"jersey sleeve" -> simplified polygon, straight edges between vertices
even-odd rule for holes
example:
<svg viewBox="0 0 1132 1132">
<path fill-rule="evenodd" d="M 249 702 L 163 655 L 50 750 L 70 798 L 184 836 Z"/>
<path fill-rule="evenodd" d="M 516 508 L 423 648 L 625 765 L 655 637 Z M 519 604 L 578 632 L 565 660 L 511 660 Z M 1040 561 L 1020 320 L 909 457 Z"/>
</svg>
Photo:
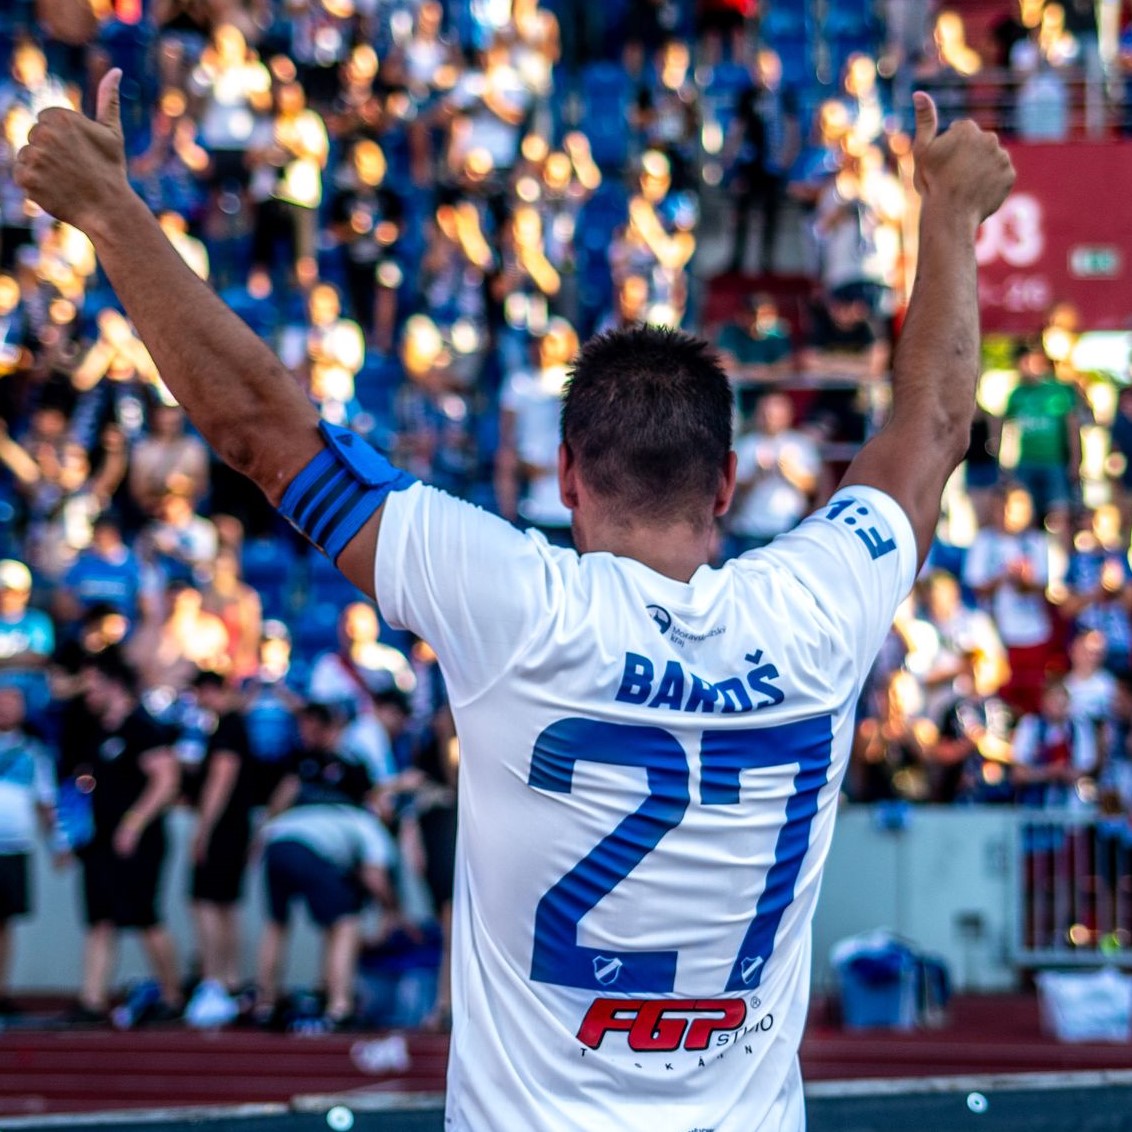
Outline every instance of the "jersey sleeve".
<svg viewBox="0 0 1132 1132">
<path fill-rule="evenodd" d="M 830 501 L 792 531 L 775 539 L 770 547 L 753 553 L 789 571 L 813 596 L 819 608 L 824 612 L 842 646 L 852 651 L 863 680 L 892 623 L 896 609 L 912 587 L 917 567 L 917 550 L 911 524 L 902 509 L 885 492 L 860 484 L 837 491 Z"/>
<path fill-rule="evenodd" d="M 428 486 L 417 484 L 407 490 L 393 493 L 385 503 L 375 565 L 375 592 L 384 617 L 393 627 L 407 629 L 424 639 L 438 654 L 451 698 L 456 702 L 467 702 L 491 685 L 531 640 L 542 619 L 550 613 L 555 588 L 551 568 L 538 543 L 503 520 Z"/>
</svg>

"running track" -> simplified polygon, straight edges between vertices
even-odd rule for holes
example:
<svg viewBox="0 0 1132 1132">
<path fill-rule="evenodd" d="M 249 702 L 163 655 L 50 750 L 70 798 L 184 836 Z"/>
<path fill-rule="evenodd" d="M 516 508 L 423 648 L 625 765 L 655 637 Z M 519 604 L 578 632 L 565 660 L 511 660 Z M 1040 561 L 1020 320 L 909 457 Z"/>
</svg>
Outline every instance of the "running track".
<svg viewBox="0 0 1132 1132">
<path fill-rule="evenodd" d="M 377 1036 L 308 1038 L 235 1031 L 204 1035 L 172 1027 L 135 1032 L 11 1030 L 0 1034 L 0 1116 L 246 1102 L 287 1102 L 296 1096 L 380 1092 L 441 1092 L 448 1042 L 443 1036 L 408 1034 L 411 1063 L 406 1071 L 369 1074 L 355 1066 L 350 1047 Z M 952 1003 L 948 1023 L 940 1029 L 903 1033 L 877 1031 L 846 1033 L 823 1022 L 823 1010 L 816 1008 L 802 1051 L 803 1069 L 809 1081 L 978 1074 L 1132 1069 L 1132 1045 L 1061 1045 L 1041 1034 L 1036 1001 L 1030 996 L 960 997 Z"/>
</svg>

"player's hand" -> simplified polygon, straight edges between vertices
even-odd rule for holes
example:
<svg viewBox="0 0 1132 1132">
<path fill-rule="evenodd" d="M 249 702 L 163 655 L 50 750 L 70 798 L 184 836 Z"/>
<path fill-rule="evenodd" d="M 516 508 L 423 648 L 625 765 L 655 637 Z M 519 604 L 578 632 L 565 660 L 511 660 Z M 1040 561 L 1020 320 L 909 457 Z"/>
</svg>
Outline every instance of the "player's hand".
<svg viewBox="0 0 1132 1132">
<path fill-rule="evenodd" d="M 956 122 L 943 134 L 938 133 L 938 115 L 933 99 L 923 91 L 914 94 L 916 129 L 912 150 L 915 162 L 914 184 L 922 199 L 972 217 L 979 224 L 1000 207 L 1014 185 L 1015 173 L 1010 159 L 994 133 L 986 132 L 969 119 Z"/>
<path fill-rule="evenodd" d="M 51 107 L 41 112 L 29 135 L 28 144 L 20 150 L 16 160 L 15 181 L 33 202 L 55 217 L 86 232 L 100 215 L 117 208 L 129 190 L 119 107 L 120 69 L 114 68 L 104 76 L 98 87 L 96 119 L 92 120 L 75 111 Z"/>
</svg>

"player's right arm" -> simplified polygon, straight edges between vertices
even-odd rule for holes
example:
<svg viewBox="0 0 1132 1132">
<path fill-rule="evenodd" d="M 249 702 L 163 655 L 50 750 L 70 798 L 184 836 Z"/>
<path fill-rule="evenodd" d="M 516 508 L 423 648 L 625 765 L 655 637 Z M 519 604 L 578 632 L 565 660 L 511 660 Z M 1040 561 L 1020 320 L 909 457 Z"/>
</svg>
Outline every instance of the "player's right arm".
<svg viewBox="0 0 1132 1132">
<path fill-rule="evenodd" d="M 847 471 L 841 486 L 868 485 L 884 491 L 901 506 L 913 526 L 920 563 L 925 559 L 934 535 L 943 487 L 967 451 L 979 373 L 980 347 L 975 242 L 978 225 L 1000 207 L 1015 181 L 1011 161 L 995 137 L 968 121 L 959 122 L 939 136 L 936 108 L 928 94 L 916 93 L 915 184 L 921 199 L 919 255 L 915 286 L 894 361 L 892 412 L 887 426 L 860 451 Z"/>
<path fill-rule="evenodd" d="M 118 83 L 121 73 L 114 70 L 100 84 L 96 120 L 62 108 L 43 111 L 17 159 L 16 181 L 30 198 L 54 216 L 82 230 L 92 241 L 100 262 L 159 369 L 162 378 L 206 440 L 226 463 L 250 477 L 278 507 L 288 486 L 326 447 L 317 413 L 304 392 L 270 349 L 187 266 L 162 232 L 150 210 L 129 186 L 119 114 Z M 378 508 L 336 558 L 339 567 L 364 593 L 373 594 L 373 564 L 381 512 Z"/>
</svg>

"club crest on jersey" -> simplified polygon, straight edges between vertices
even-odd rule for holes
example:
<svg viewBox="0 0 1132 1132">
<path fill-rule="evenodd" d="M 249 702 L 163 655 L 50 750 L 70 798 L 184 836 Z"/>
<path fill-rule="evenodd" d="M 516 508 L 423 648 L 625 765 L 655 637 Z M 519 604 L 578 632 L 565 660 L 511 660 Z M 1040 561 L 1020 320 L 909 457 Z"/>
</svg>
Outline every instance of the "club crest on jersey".
<svg viewBox="0 0 1132 1132">
<path fill-rule="evenodd" d="M 599 955 L 593 959 L 594 976 L 599 985 L 608 986 L 615 982 L 623 966 L 623 962 L 617 957 L 609 958 Z"/>
<path fill-rule="evenodd" d="M 656 604 L 651 604 L 645 607 L 647 611 L 657 626 L 662 636 L 666 635 L 672 627 L 672 617 L 668 610 L 661 606 Z"/>
<path fill-rule="evenodd" d="M 747 957 L 742 960 L 740 966 L 740 976 L 744 983 L 750 983 L 755 977 L 765 960 L 761 957 Z"/>
</svg>

